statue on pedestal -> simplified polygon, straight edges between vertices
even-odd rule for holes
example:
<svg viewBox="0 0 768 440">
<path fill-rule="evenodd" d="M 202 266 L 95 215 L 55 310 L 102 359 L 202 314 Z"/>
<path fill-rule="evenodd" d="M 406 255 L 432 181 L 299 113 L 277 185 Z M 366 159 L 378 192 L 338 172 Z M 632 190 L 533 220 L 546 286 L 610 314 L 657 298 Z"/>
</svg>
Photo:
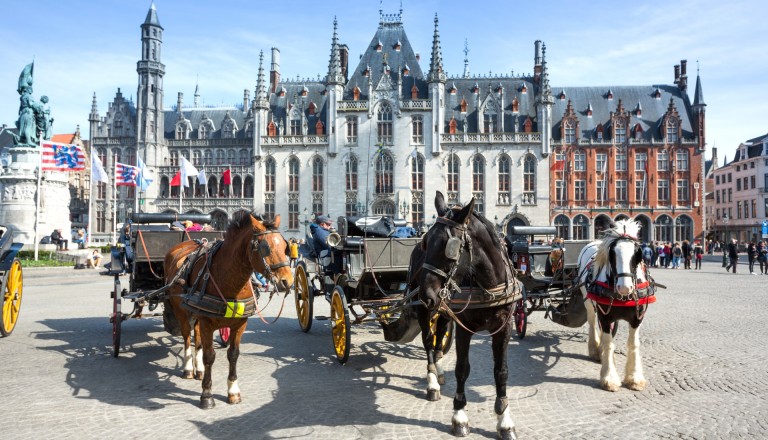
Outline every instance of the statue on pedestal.
<svg viewBox="0 0 768 440">
<path fill-rule="evenodd" d="M 20 100 L 19 117 L 16 123 L 18 134 L 13 134 L 14 140 L 14 147 L 30 147 L 35 148 L 40 146 L 38 140 L 41 136 L 42 139 L 49 140 L 51 136 L 51 125 L 53 120 L 50 116 L 50 108 L 47 107 L 48 100 L 47 96 L 43 96 L 40 103 L 36 101 L 32 95 L 33 91 L 33 75 L 34 63 L 29 63 L 21 72 L 17 90 L 20 95 Z"/>
</svg>

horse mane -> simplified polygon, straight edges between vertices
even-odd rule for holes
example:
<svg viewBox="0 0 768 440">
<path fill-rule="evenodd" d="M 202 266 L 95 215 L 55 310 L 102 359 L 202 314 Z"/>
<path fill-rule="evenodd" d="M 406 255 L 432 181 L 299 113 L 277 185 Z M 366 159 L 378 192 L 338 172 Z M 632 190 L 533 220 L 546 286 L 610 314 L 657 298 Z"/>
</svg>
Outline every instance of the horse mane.
<svg viewBox="0 0 768 440">
<path fill-rule="evenodd" d="M 235 215 L 229 223 L 226 231 L 224 237 L 226 238 L 235 235 L 238 231 L 247 226 L 249 227 L 251 223 L 250 219 L 252 214 L 244 212 L 240 215 Z M 261 220 L 261 216 L 256 215 L 256 218 L 259 219 L 268 230 L 275 230 L 276 228 L 273 220 Z"/>
<path fill-rule="evenodd" d="M 498 249 L 502 250 L 501 246 L 501 242 L 492 223 L 483 216 L 477 212 L 473 210 L 472 213 L 473 217 L 480 221 L 486 229 L 490 236 L 492 240 L 493 245 Z M 448 214 L 448 218 L 451 218 L 462 209 L 458 206 L 454 206 Z"/>
<path fill-rule="evenodd" d="M 634 220 L 627 219 L 621 220 L 615 222 L 614 226 L 608 229 L 603 232 L 604 236 L 595 256 L 595 265 L 597 268 L 606 266 L 609 262 L 609 250 L 618 239 L 628 236 L 636 240 L 637 240 L 640 229 L 640 223 Z"/>
</svg>

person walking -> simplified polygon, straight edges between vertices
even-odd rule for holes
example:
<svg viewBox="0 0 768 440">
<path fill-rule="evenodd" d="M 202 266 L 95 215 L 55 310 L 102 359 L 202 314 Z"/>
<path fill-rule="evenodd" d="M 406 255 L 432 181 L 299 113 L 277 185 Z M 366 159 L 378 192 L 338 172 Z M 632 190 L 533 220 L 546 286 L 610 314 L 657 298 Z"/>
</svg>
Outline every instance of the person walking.
<svg viewBox="0 0 768 440">
<path fill-rule="evenodd" d="M 658 242 L 653 242 L 652 244 L 651 242 L 652 256 L 652 260 L 651 265 L 652 267 L 656 267 L 658 266 L 658 262 L 659 254 L 658 255 L 659 249 Z"/>
<path fill-rule="evenodd" d="M 768 246 L 764 240 L 758 243 L 757 248 L 758 257 L 758 261 L 760 265 L 761 274 L 765 274 L 768 275 Z"/>
<path fill-rule="evenodd" d="M 681 248 L 683 260 L 684 260 L 684 268 L 691 270 L 691 261 L 693 254 L 693 248 L 687 239 L 683 241 Z"/>
<path fill-rule="evenodd" d="M 673 256 L 672 251 L 673 248 L 670 242 L 666 242 L 664 246 L 664 251 L 666 259 L 665 258 L 665 263 L 664 267 L 668 269 L 672 261 Z"/>
<path fill-rule="evenodd" d="M 673 259 L 672 264 L 672 268 L 674 269 L 678 269 L 680 268 L 680 264 L 683 254 L 681 247 L 679 243 L 675 243 L 674 247 L 672 250 Z"/>
<path fill-rule="evenodd" d="M 651 244 L 645 244 L 642 251 L 644 263 L 649 267 L 651 266 L 653 252 Z"/>
<path fill-rule="evenodd" d="M 704 251 L 704 249 L 700 243 L 701 242 L 695 242 L 693 253 L 694 253 L 695 261 L 695 270 L 701 270 L 702 262 Z"/>
<path fill-rule="evenodd" d="M 750 242 L 747 247 L 747 253 L 749 266 L 750 274 L 755 275 L 754 268 L 755 263 L 758 255 L 755 243 L 754 242 Z"/>
<path fill-rule="evenodd" d="M 733 267 L 732 271 L 735 275 L 738 262 L 738 253 L 737 240 L 733 239 L 727 246 L 727 253 L 729 258 L 729 262 L 726 268 L 726 273 Z"/>
</svg>

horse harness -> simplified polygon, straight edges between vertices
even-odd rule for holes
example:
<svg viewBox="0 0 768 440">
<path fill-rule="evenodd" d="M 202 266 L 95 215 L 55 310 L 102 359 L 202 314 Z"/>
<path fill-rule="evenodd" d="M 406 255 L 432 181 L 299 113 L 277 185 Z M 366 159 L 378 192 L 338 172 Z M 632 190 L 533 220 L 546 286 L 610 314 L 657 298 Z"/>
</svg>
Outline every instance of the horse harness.
<svg viewBox="0 0 768 440">
<path fill-rule="evenodd" d="M 225 241 L 219 240 L 211 243 L 206 240 L 194 240 L 198 245 L 197 249 L 187 256 L 171 284 L 180 279 L 187 280 L 191 274 L 195 265 L 202 258 L 206 258 L 204 263 L 191 284 L 183 283 L 184 289 L 182 306 L 195 313 L 214 318 L 247 318 L 257 313 L 255 293 L 252 291 L 251 297 L 246 299 L 229 299 L 225 298 L 210 271 L 213 258 Z M 274 276 L 272 271 L 290 265 L 289 261 L 271 265 L 267 264 L 266 259 L 272 252 L 268 242 L 262 237 L 280 232 L 271 230 L 261 232 L 254 233 L 251 242 L 250 252 L 257 251 L 265 269 L 267 279 L 273 280 Z M 207 292 L 209 280 L 213 285 L 216 294 Z"/>
<path fill-rule="evenodd" d="M 468 236 L 467 227 L 450 219 L 443 217 L 438 217 L 435 221 L 460 230 L 460 235 L 456 237 L 452 235 L 450 229 L 448 229 L 449 240 L 446 244 L 445 254 L 452 262 L 447 272 L 426 263 L 422 267 L 446 281 L 439 292 L 440 302 L 438 309 L 444 311 L 457 320 L 454 311 L 460 312 L 467 309 L 484 308 L 505 305 L 519 300 L 522 296 L 517 283 L 509 280 L 516 280 L 515 271 L 504 252 L 502 251 L 506 275 L 504 283 L 498 285 L 490 289 L 480 286 L 467 288 L 463 288 L 456 282 L 455 277 L 462 254 L 466 247 L 469 256 L 470 266 L 473 258 L 472 243 Z"/>
<path fill-rule="evenodd" d="M 583 284 L 586 292 L 586 298 L 592 300 L 596 307 L 603 315 L 607 315 L 613 307 L 635 307 L 637 319 L 642 319 L 647 311 L 648 305 L 656 301 L 655 293 L 657 285 L 651 276 L 647 266 L 642 261 L 638 263 L 633 273 L 608 273 L 608 282 L 595 280 L 593 268 L 594 260 L 594 255 L 585 268 L 587 276 Z M 617 283 L 618 279 L 624 277 L 631 278 L 635 288 L 627 300 L 618 294 Z M 612 244 L 611 253 L 617 241 L 632 241 L 637 248 L 638 240 L 628 235 L 622 235 Z M 642 269 L 645 281 L 639 284 L 637 282 L 637 269 Z"/>
</svg>

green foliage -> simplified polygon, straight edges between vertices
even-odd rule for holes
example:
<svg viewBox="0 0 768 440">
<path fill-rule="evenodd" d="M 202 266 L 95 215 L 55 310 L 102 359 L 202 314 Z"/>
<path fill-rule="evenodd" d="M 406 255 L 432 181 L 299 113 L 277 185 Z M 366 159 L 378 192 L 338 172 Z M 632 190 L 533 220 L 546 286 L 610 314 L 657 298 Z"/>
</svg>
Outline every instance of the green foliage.
<svg viewBox="0 0 768 440">
<path fill-rule="evenodd" d="M 17 255 L 21 263 L 22 267 L 68 267 L 73 266 L 73 261 L 64 261 L 57 259 L 56 251 L 38 251 L 38 260 L 34 261 L 34 251 L 30 250 L 25 251 L 19 251 Z"/>
</svg>

